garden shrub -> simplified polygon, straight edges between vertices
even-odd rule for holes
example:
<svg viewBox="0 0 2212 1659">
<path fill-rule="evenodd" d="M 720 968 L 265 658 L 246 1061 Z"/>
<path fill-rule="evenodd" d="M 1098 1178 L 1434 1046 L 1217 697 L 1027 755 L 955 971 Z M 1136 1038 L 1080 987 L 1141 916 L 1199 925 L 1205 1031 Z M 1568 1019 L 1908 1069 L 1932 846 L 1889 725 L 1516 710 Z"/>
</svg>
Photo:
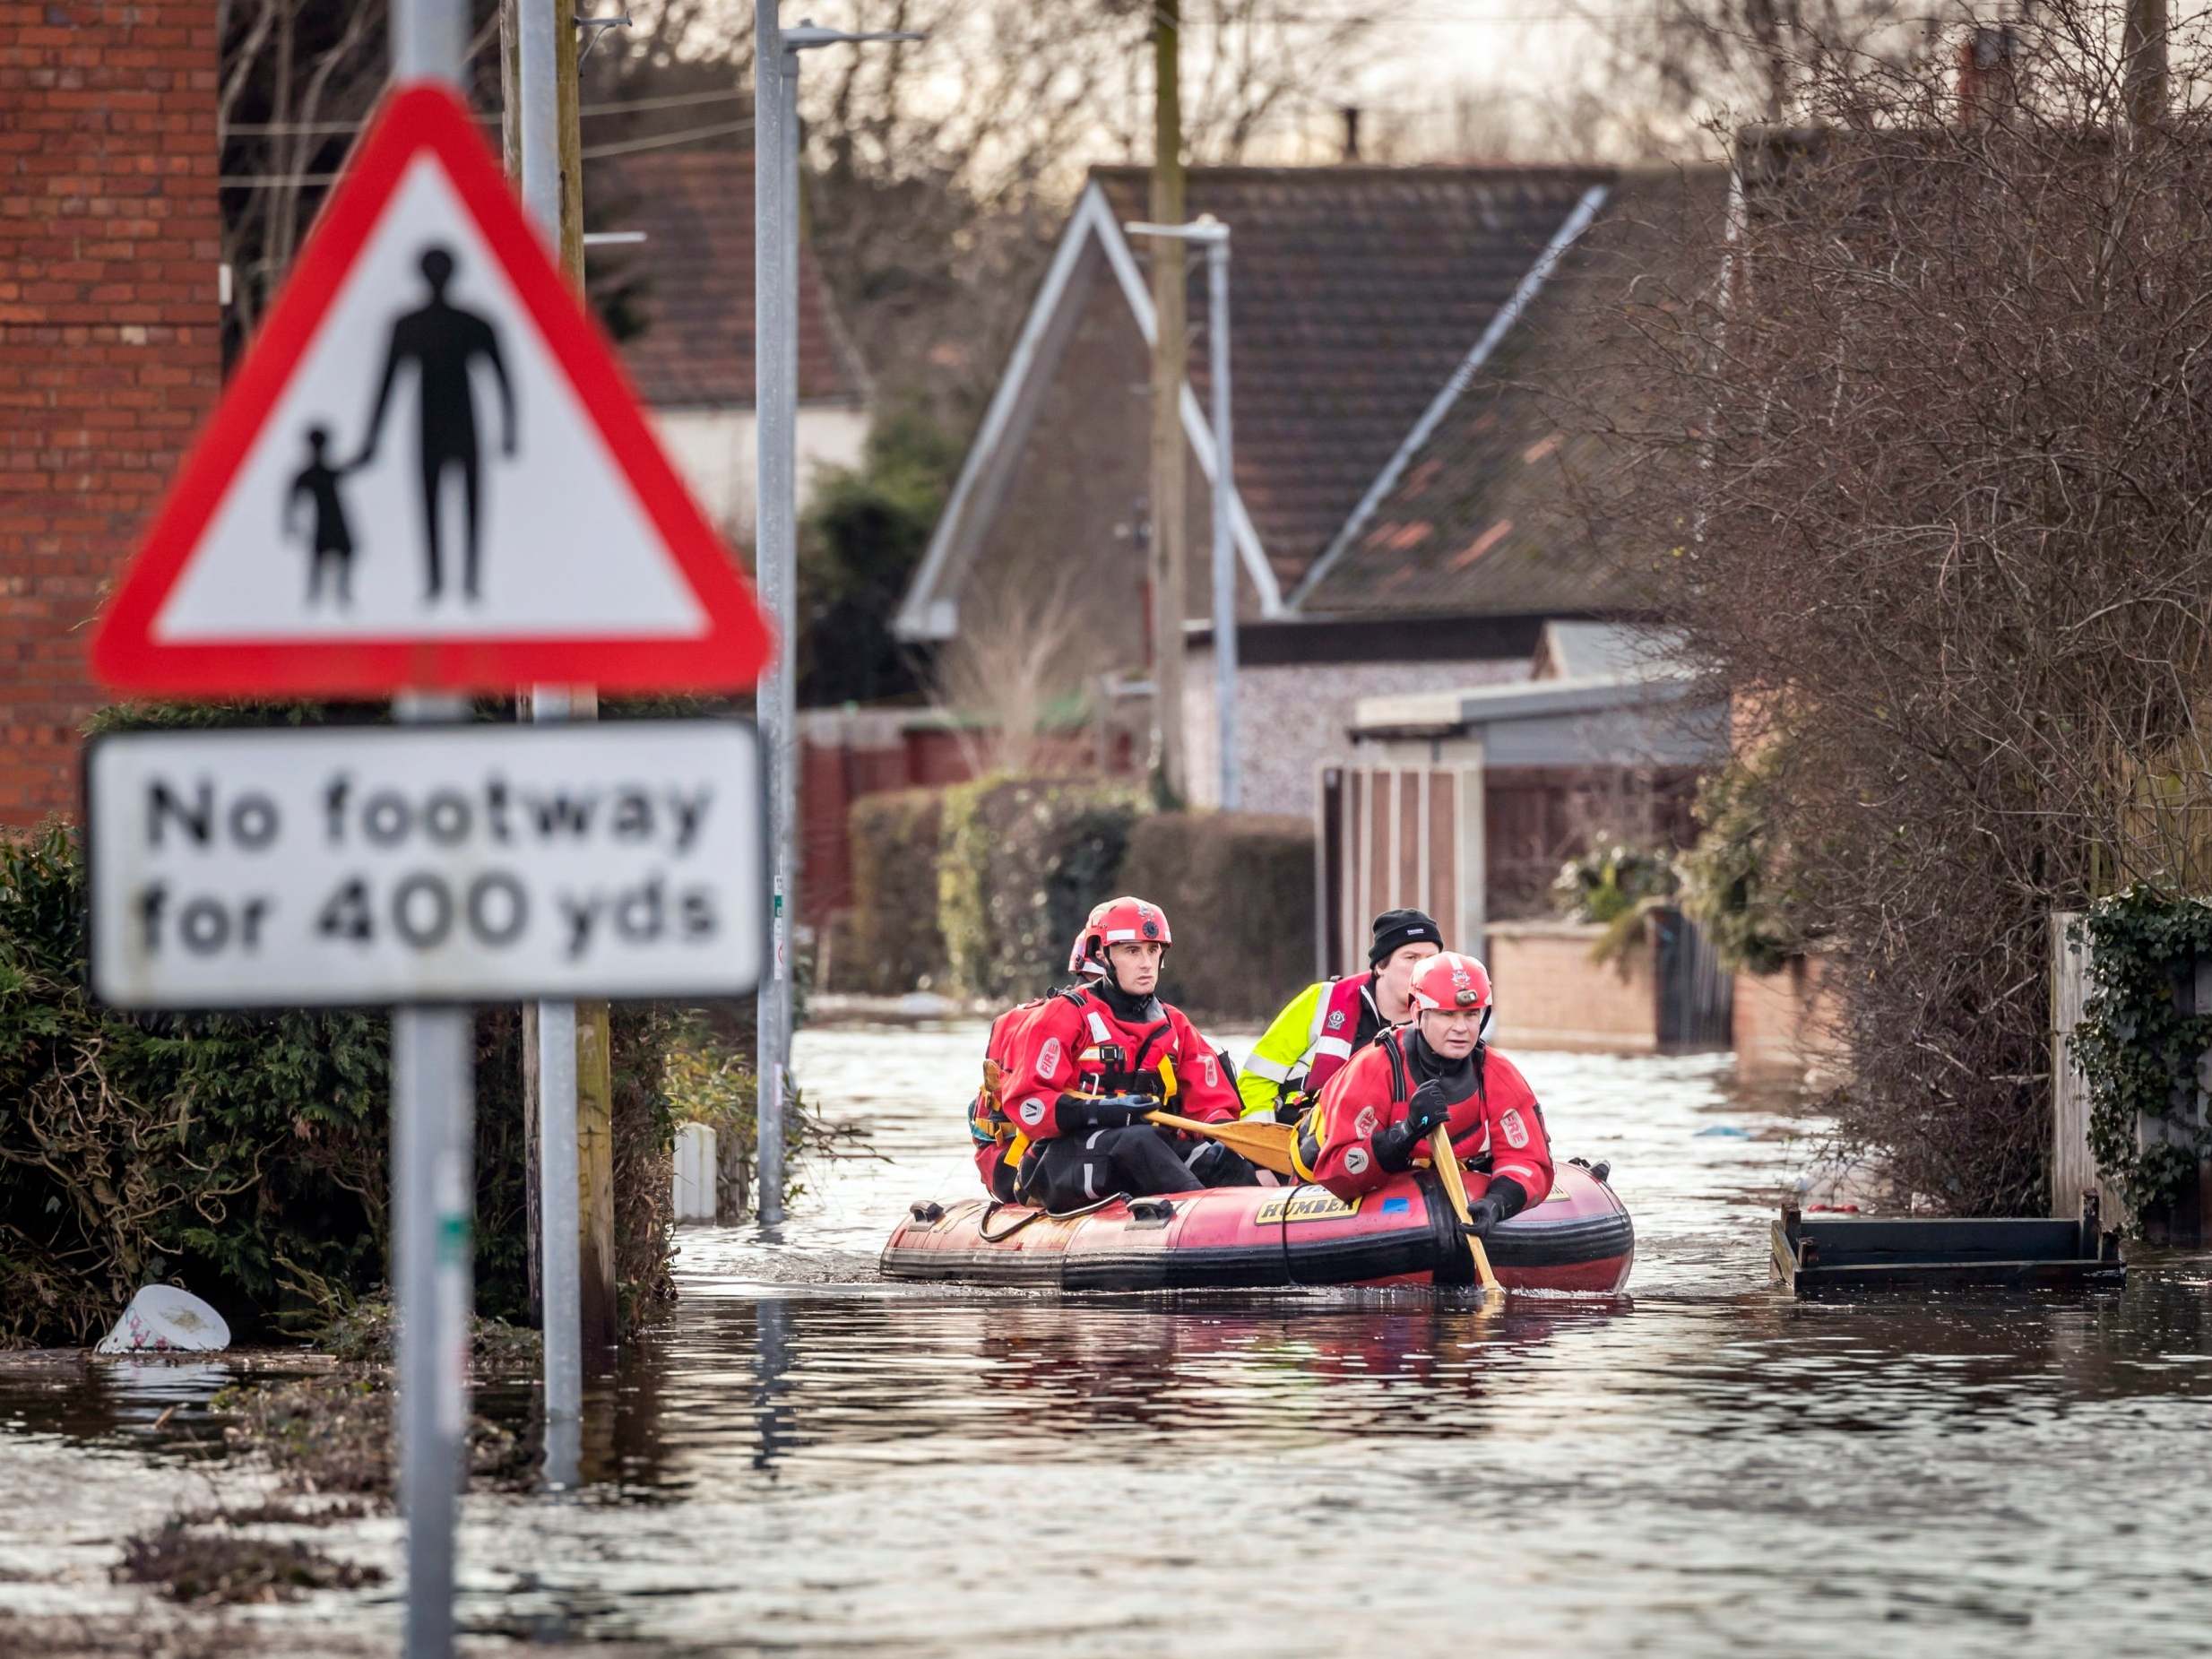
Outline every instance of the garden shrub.
<svg viewBox="0 0 2212 1659">
<path fill-rule="evenodd" d="M 1603 928 L 1590 954 L 1594 962 L 1619 963 L 1624 975 L 1633 955 L 1649 938 L 1649 923 L 1654 914 L 1672 910 L 1682 883 L 1673 859 L 1663 851 L 1597 841 L 1583 855 L 1567 860 L 1551 887 L 1556 910 L 1567 919 Z"/>
<path fill-rule="evenodd" d="M 854 900 L 830 958 L 837 990 L 893 996 L 931 986 L 944 978 L 947 960 L 945 938 L 939 924 L 938 862 L 943 816 L 943 792 L 931 790 L 906 790 L 867 795 L 852 802 L 848 816 Z"/>
<path fill-rule="evenodd" d="M 84 990 L 83 866 L 73 834 L 56 824 L 24 840 L 0 839 L 0 1346 L 79 1343 L 100 1335 L 144 1282 L 171 1280 L 210 1300 L 242 1337 L 315 1328 L 385 1281 L 388 1225 L 389 1020 L 379 1012 L 306 1010 L 246 1015 L 125 1015 L 96 1006 Z M 477 1024 L 476 1275 L 479 1310 L 511 1319 L 528 1314 L 520 1010 L 485 1009 Z M 665 1290 L 668 1245 L 667 1107 L 660 1074 L 670 1017 L 655 1007 L 615 1009 L 618 1268 L 636 1304 Z"/>
<path fill-rule="evenodd" d="M 1684 911 L 1703 926 L 1724 966 L 1757 974 L 1774 974 L 1805 950 L 1808 941 L 1795 920 L 1797 905 L 1789 884 L 1768 772 L 1757 762 L 1738 756 L 1702 782 L 1695 808 L 1701 835 L 1680 858 Z"/>
<path fill-rule="evenodd" d="M 1143 808 L 1142 798 L 1134 785 L 1095 779 L 992 777 L 945 791 L 938 869 L 939 917 L 952 981 L 962 992 L 1001 1001 L 1034 994 L 1063 977 L 1068 945 L 1093 903 L 1115 893 L 1130 832 Z"/>
<path fill-rule="evenodd" d="M 2089 1088 L 2089 1147 L 2099 1172 L 2117 1188 L 2136 1228 L 2169 1226 L 2176 1208 L 2193 1199 L 2200 1165 L 2212 1158 L 2212 1125 L 2202 1110 L 2204 1058 L 2212 1049 L 2212 1010 L 2196 1008 L 2193 989 L 2200 963 L 2212 956 L 2212 904 L 2139 884 L 2095 903 L 2074 929 L 2074 938 L 2088 943 L 2087 995 L 2070 1049 Z M 2147 1120 L 2158 1128 L 2153 1136 L 2139 1134 Z"/>
<path fill-rule="evenodd" d="M 1162 988 L 1170 1000 L 1214 1020 L 1265 1020 L 1313 978 L 1315 929 L 1314 839 L 1311 823 L 1296 817 L 1179 812 L 1154 815 L 1135 824 L 1115 887 L 1157 903 L 1169 915 L 1175 939 L 1163 972 Z"/>
</svg>

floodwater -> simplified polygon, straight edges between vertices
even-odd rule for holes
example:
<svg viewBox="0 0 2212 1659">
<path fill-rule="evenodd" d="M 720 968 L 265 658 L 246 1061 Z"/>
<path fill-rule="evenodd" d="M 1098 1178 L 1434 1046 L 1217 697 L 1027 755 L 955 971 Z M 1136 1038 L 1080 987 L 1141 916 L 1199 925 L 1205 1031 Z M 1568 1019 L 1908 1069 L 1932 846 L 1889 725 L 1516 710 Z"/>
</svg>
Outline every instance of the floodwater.
<svg viewBox="0 0 2212 1659">
<path fill-rule="evenodd" d="M 593 1397 L 580 1494 L 469 1500 L 460 1617 L 496 1653 L 501 1634 L 650 1653 L 1145 1654 L 1551 1653 L 1867 1655 L 2201 1654 L 2212 1637 L 2212 1257 L 2140 1259 L 2123 1294 L 1962 1296 L 1800 1307 L 1766 1287 L 1767 1231 L 1778 1194 L 1811 1156 L 1799 1120 L 1733 1094 L 1726 1062 L 1516 1055 L 1544 1102 L 1559 1154 L 1608 1159 L 1640 1233 L 1630 1299 L 1593 1304 L 1517 1297 L 1501 1315 L 1425 1291 L 1079 1298 L 886 1283 L 875 1252 L 909 1200 L 963 1195 L 974 1182 L 960 1111 L 981 1052 L 981 1026 L 810 1030 L 796 1052 L 802 1085 L 837 1118 L 863 1126 L 878 1157 L 817 1165 L 781 1238 L 742 1228 L 684 1232 L 681 1304 Z M 158 1413 L 185 1395 L 174 1431 L 205 1396 L 178 1379 L 160 1397 L 126 1380 L 64 1400 L 0 1382 L 0 1466 L 70 1453 L 112 1473 L 193 1454 L 147 1438 Z M 282 1611 L 287 1646 L 397 1629 L 389 1586 Z M 357 1538 L 358 1553 L 397 1568 L 388 1522 Z"/>
</svg>

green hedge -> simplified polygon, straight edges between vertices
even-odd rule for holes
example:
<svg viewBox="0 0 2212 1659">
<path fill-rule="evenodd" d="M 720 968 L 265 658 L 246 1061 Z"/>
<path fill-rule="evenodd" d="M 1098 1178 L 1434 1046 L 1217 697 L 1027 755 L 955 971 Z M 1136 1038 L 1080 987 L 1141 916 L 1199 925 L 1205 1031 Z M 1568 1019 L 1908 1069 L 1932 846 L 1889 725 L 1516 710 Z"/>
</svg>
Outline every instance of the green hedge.
<svg viewBox="0 0 2212 1659">
<path fill-rule="evenodd" d="M 379 1014 L 298 1011 L 262 1015 L 124 1015 L 94 1006 L 84 990 L 82 864 L 73 835 L 54 825 L 24 841 L 0 840 L 0 1346 L 82 1342 L 101 1334 L 143 1282 L 171 1279 L 213 1301 L 242 1337 L 311 1327 L 386 1279 L 389 1022 Z M 667 1282 L 667 1108 L 661 1084 L 670 1018 L 651 1007 L 616 1009 L 618 1267 L 633 1306 L 662 1292 Z M 479 1015 L 477 1070 L 477 1282 L 480 1309 L 510 1318 L 527 1311 L 519 1011 L 497 1008 Z"/>
<path fill-rule="evenodd" d="M 1210 813 L 1162 813 L 1136 824 L 1112 890 L 1137 894 L 1162 906 L 1170 918 L 1175 940 L 1163 973 L 1162 990 L 1170 1001 L 1212 1020 L 1266 1019 L 1314 977 L 1314 834 L 1308 821 L 1293 817 Z"/>
<path fill-rule="evenodd" d="M 938 849 L 942 834 L 943 792 L 917 789 L 864 796 L 853 802 L 847 813 L 855 900 L 830 955 L 834 990 L 878 995 L 896 995 L 933 986 L 946 976 L 946 949 L 938 918 Z"/>
<path fill-rule="evenodd" d="M 1062 978 L 1069 944 L 1093 903 L 1112 894 L 1132 826 L 1142 810 L 1142 798 L 1133 785 L 1095 780 L 988 778 L 945 791 L 938 871 L 940 920 L 952 982 L 963 993 L 1002 1001 L 1035 994 Z"/>
<path fill-rule="evenodd" d="M 1266 1018 L 1312 977 L 1314 920 L 1312 829 L 1302 818 L 1204 813 L 1145 814 L 1143 795 L 1133 784 L 1099 780 L 992 778 L 939 791 L 912 791 L 862 798 L 850 808 L 857 904 L 843 920 L 834 955 L 839 989 L 890 995 L 935 984 L 968 995 L 1011 1001 L 1062 980 L 1068 945 L 1092 904 L 1121 893 L 1137 893 L 1164 907 L 1178 935 L 1165 981 L 1171 998 L 1217 1020 Z"/>
</svg>

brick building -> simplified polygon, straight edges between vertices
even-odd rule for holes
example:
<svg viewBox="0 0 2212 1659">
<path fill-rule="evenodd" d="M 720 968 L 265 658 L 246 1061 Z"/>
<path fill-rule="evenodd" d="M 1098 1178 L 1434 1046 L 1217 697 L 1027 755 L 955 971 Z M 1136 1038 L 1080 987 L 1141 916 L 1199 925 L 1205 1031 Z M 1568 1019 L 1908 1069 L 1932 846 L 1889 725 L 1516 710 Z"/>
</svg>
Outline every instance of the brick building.
<svg viewBox="0 0 2212 1659">
<path fill-rule="evenodd" d="M 77 731 L 105 697 L 88 679 L 84 631 L 221 384 L 215 8 L 186 0 L 0 0 L 0 826 L 27 826 L 75 801 Z"/>
</svg>

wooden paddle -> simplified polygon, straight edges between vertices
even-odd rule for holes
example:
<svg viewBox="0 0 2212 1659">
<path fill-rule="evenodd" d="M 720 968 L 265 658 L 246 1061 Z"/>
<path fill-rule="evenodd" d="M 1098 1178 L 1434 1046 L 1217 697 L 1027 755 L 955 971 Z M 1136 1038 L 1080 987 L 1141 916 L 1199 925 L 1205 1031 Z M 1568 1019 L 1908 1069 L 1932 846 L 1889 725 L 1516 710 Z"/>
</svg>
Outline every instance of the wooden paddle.
<svg viewBox="0 0 2212 1659">
<path fill-rule="evenodd" d="M 1290 1152 L 1295 1126 L 1244 1119 L 1220 1124 L 1182 1118 L 1160 1110 L 1144 1113 L 1144 1120 L 1157 1126 L 1221 1143 L 1255 1164 L 1283 1175 L 1297 1176 Z"/>
<path fill-rule="evenodd" d="M 1477 1275 L 1486 1298 L 1502 1299 L 1506 1292 L 1495 1274 L 1481 1238 L 1464 1231 L 1472 1219 L 1461 1168 L 1446 1125 L 1439 1124 L 1431 1138 L 1431 1161 L 1447 1198 L 1461 1225 L 1472 1255 Z"/>
</svg>

